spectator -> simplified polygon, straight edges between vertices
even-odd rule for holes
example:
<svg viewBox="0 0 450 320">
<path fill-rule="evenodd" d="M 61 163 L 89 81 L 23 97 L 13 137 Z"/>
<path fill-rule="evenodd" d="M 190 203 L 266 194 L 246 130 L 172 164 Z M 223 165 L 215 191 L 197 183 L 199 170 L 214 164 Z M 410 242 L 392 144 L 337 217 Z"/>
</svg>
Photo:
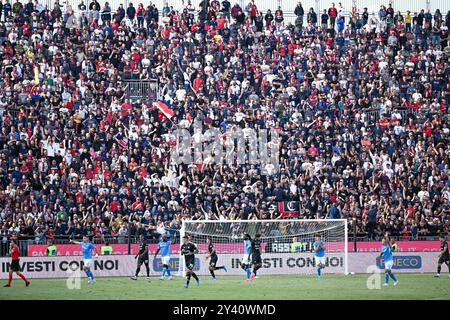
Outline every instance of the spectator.
<svg viewBox="0 0 450 320">
<path fill-rule="evenodd" d="M 313 8 L 310 8 L 310 9 L 307 16 L 307 21 L 310 25 L 315 26 L 316 26 L 317 20 L 317 14 L 315 13 Z"/>
<path fill-rule="evenodd" d="M 294 13 L 300 20 L 302 25 L 303 23 L 304 10 L 301 3 L 302 2 L 298 2 L 298 3 L 294 11 Z"/>
<path fill-rule="evenodd" d="M 111 13 L 111 9 L 109 5 L 109 2 L 105 2 L 104 6 L 102 10 L 101 17 L 102 21 L 106 23 L 104 24 L 108 24 L 108 22 L 111 22 L 111 17 L 112 19 Z"/>
<path fill-rule="evenodd" d="M 328 28 L 328 21 L 329 17 L 327 13 L 327 11 L 328 10 L 324 9 L 322 14 L 321 17 L 321 28 L 325 30 Z"/>
<path fill-rule="evenodd" d="M 279 6 L 275 13 L 275 24 L 276 22 L 277 26 L 280 26 L 283 22 L 284 21 L 283 12 L 280 6 Z"/>
<path fill-rule="evenodd" d="M 129 20 L 133 21 L 136 15 L 136 10 L 132 3 L 130 2 L 126 12 L 128 19 L 131 19 Z"/>
<path fill-rule="evenodd" d="M 328 10 L 328 14 L 330 18 L 330 25 L 333 30 L 335 27 L 336 20 L 338 13 L 336 6 L 335 8 L 335 3 L 332 3 L 332 5 Z"/>
<path fill-rule="evenodd" d="M 136 14 L 137 14 L 137 18 L 138 28 L 142 28 L 144 27 L 145 9 L 142 3 L 139 3 L 138 8 Z"/>
</svg>

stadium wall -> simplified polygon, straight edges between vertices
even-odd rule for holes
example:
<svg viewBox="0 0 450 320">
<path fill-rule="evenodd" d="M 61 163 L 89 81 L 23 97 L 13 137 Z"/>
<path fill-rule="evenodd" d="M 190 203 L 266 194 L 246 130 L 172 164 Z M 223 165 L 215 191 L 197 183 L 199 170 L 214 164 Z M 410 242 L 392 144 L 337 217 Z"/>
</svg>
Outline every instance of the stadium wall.
<svg viewBox="0 0 450 320">
<path fill-rule="evenodd" d="M 79 256 L 59 256 L 57 257 L 27 257 L 21 258 L 21 267 L 25 275 L 31 279 L 40 278 L 72 278 L 76 276 L 84 277 L 84 273 L 79 270 L 83 265 L 83 258 Z M 309 253 L 280 253 L 263 255 L 263 267 L 259 270 L 260 275 L 278 274 L 291 275 L 314 274 L 315 270 L 313 256 Z M 95 276 L 102 277 L 131 276 L 135 273 L 136 261 L 133 255 L 113 255 L 111 256 L 100 256 L 94 259 L 94 266 L 93 271 Z M 396 253 L 394 270 L 399 273 L 408 272 L 422 273 L 427 272 L 435 272 L 438 254 L 437 252 L 422 252 L 418 253 Z M 383 262 L 379 257 L 379 253 L 348 253 L 349 272 L 360 273 L 372 273 L 372 269 L 383 271 Z M 221 254 L 217 265 L 225 265 L 228 269 L 227 275 L 244 275 L 237 262 L 242 256 L 234 254 Z M 343 274 L 343 253 L 327 254 L 327 267 L 324 273 Z M 200 275 L 209 275 L 208 266 L 205 254 L 197 254 L 196 259 L 196 272 Z M 0 278 L 5 279 L 8 273 L 10 258 L 0 258 Z M 161 259 L 151 260 L 151 274 L 160 276 L 162 269 Z M 173 255 L 170 262 L 172 270 L 179 270 L 179 255 Z"/>
</svg>

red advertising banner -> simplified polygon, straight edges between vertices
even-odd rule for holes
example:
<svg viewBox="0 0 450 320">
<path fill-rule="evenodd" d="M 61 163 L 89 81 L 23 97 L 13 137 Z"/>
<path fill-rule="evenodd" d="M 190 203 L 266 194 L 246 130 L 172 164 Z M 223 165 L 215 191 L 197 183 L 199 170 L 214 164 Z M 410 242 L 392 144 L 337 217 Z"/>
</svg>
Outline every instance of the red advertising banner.
<svg viewBox="0 0 450 320">
<path fill-rule="evenodd" d="M 440 241 L 398 241 L 397 243 L 399 252 L 438 252 L 440 249 Z M 82 256 L 81 245 L 71 244 L 63 244 L 61 245 L 56 245 L 58 252 L 57 256 Z M 243 243 L 215 243 L 216 250 L 221 253 L 243 253 Z M 370 241 L 372 242 L 358 242 L 357 247 L 357 252 L 379 252 L 381 247 L 381 242 Z M 33 257 L 41 257 L 46 255 L 47 245 L 34 245 L 32 244 L 28 246 L 28 256 Z M 272 243 L 270 252 L 290 252 L 290 244 L 286 243 Z M 114 255 L 119 255 L 128 254 L 128 244 L 111 244 Z M 327 252 L 343 252 L 343 242 L 326 243 Z M 131 244 L 131 255 L 137 254 L 139 247 L 137 244 Z M 200 252 L 207 252 L 207 245 L 198 243 L 197 245 Z M 157 249 L 157 244 L 149 244 L 149 252 L 154 253 Z M 172 253 L 178 253 L 179 249 L 179 244 L 172 244 Z M 304 243 L 304 248 L 306 252 L 311 251 L 312 247 L 310 243 Z M 349 252 L 353 252 L 353 243 L 349 242 L 348 247 Z M 263 252 L 267 252 L 267 244 L 263 242 L 262 247 Z M 99 252 L 101 252 L 101 245 L 97 244 L 96 246 Z M 280 248 L 282 244 L 284 248 Z"/>
<path fill-rule="evenodd" d="M 399 252 L 436 252 L 440 251 L 440 241 L 397 241 L 398 249 Z M 373 241 L 369 242 L 357 242 L 357 252 L 379 252 L 381 248 L 381 242 L 376 242 Z M 349 251 L 353 251 L 353 242 L 351 245 L 349 242 Z"/>
</svg>

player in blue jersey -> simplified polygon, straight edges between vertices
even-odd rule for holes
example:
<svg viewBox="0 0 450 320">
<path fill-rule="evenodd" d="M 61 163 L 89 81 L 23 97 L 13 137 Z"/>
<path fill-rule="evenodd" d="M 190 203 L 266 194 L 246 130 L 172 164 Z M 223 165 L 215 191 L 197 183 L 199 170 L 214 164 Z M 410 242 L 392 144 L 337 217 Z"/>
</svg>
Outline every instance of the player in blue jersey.
<svg viewBox="0 0 450 320">
<path fill-rule="evenodd" d="M 251 281 L 251 277 L 252 273 L 251 268 L 252 263 L 251 258 L 251 247 L 252 249 L 251 242 L 251 238 L 249 234 L 244 234 L 244 254 L 241 262 L 240 263 L 241 267 L 246 273 L 246 282 L 247 282 Z"/>
<path fill-rule="evenodd" d="M 326 262 L 325 255 L 325 243 L 321 238 L 320 234 L 317 234 L 315 240 L 313 244 L 314 256 L 315 260 L 315 264 L 317 268 L 317 275 L 319 279 L 321 277 L 322 269 L 325 268 L 325 260 Z"/>
<path fill-rule="evenodd" d="M 88 283 L 93 284 L 96 282 L 96 281 L 93 274 L 91 270 L 90 270 L 93 264 L 92 257 L 92 251 L 95 251 L 95 256 L 98 257 L 98 253 L 96 247 L 91 243 L 89 241 L 88 237 L 84 236 L 82 242 L 71 240 L 71 243 L 78 244 L 80 244 L 82 248 L 84 260 L 84 266 L 83 268 L 88 278 Z"/>
<path fill-rule="evenodd" d="M 382 241 L 382 244 L 380 257 L 384 257 L 385 273 L 385 281 L 384 286 L 388 286 L 389 276 L 394 282 L 394 286 L 398 285 L 398 280 L 392 272 L 392 267 L 393 269 L 394 262 L 391 245 L 390 242 L 386 236 Z"/>
<path fill-rule="evenodd" d="M 156 259 L 158 253 L 161 252 L 161 261 L 163 265 L 163 269 L 162 273 L 161 280 L 165 280 L 165 275 L 167 274 L 169 280 L 172 280 L 172 277 L 170 267 L 170 250 L 171 242 L 166 234 L 162 235 L 162 239 L 158 244 L 158 248 L 155 254 L 154 258 Z"/>
</svg>

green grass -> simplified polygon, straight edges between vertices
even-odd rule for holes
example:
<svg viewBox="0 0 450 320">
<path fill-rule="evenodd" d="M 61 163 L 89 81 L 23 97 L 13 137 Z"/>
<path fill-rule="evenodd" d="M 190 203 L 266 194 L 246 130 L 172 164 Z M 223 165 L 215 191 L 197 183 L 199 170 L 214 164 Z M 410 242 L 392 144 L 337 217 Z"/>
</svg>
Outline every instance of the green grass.
<svg viewBox="0 0 450 320">
<path fill-rule="evenodd" d="M 66 286 L 66 279 L 36 279 L 32 280 L 30 287 L 26 288 L 22 280 L 15 278 L 10 288 L 3 288 L 4 281 L 1 282 L 0 293 L 0 300 L 13 299 L 62 299 L 66 300 L 77 299 L 158 299 L 215 299 L 219 300 L 238 299 L 277 299 L 284 300 L 329 299 L 450 299 L 450 279 L 444 272 L 441 278 L 434 278 L 432 274 L 397 274 L 400 284 L 394 288 L 391 280 L 389 287 L 372 290 L 367 289 L 366 282 L 369 275 L 363 274 L 345 276 L 331 275 L 325 275 L 319 280 L 314 276 L 262 276 L 250 283 L 244 283 L 243 277 L 229 276 L 219 276 L 217 281 L 212 281 L 210 277 L 205 276 L 201 277 L 201 284 L 198 288 L 193 280 L 188 290 L 183 288 L 184 279 L 177 277 L 170 281 L 162 281 L 153 276 L 150 282 L 143 278 L 134 281 L 127 278 L 97 278 L 96 285 L 89 285 L 84 276 L 81 281 L 81 289 L 69 290 Z M 381 283 L 385 282 L 382 274 Z"/>
</svg>

